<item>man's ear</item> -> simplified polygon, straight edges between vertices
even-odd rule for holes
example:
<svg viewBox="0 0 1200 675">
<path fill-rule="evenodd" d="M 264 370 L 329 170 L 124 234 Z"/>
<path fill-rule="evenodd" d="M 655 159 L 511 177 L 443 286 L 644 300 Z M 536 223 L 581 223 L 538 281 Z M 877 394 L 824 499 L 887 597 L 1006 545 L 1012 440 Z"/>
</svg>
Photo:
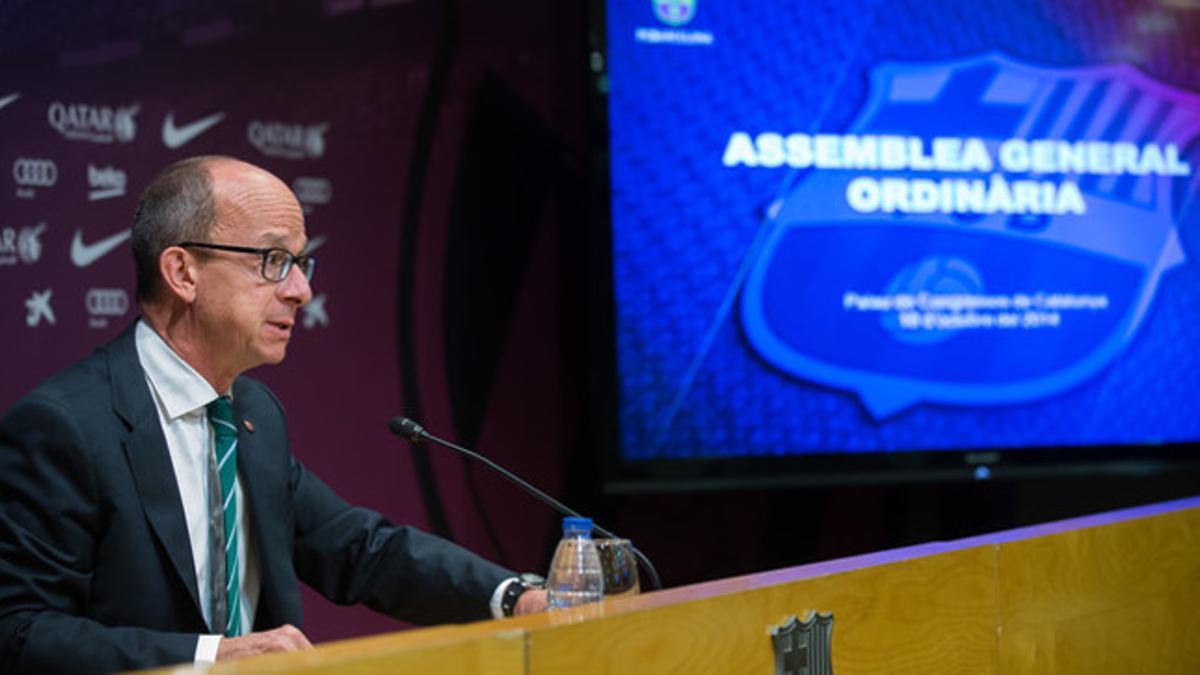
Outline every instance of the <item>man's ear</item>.
<svg viewBox="0 0 1200 675">
<path fill-rule="evenodd" d="M 175 246 L 169 246 L 160 253 L 159 263 L 160 273 L 165 287 L 173 295 L 182 301 L 189 304 L 195 300 L 196 294 L 196 275 L 197 271 L 194 257 L 181 247 Z"/>
</svg>

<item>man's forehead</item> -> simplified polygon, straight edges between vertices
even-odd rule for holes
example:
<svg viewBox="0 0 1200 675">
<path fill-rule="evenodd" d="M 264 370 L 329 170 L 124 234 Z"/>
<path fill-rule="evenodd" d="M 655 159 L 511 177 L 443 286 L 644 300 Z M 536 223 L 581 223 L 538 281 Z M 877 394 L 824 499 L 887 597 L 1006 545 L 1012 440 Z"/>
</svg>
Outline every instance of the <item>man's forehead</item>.
<svg viewBox="0 0 1200 675">
<path fill-rule="evenodd" d="M 272 231 L 266 231 L 259 234 L 258 241 L 263 247 L 274 247 L 288 249 L 298 245 L 301 251 L 307 244 L 307 239 L 302 229 L 299 233 L 299 240 L 296 232 Z"/>
<path fill-rule="evenodd" d="M 291 190 L 281 181 L 273 175 L 246 164 L 248 171 L 232 171 L 213 175 L 213 192 L 218 210 L 232 216 L 243 214 L 257 218 L 266 217 L 303 223 L 303 211 Z"/>
<path fill-rule="evenodd" d="M 222 157 L 209 160 L 206 167 L 214 181 L 232 180 L 237 181 L 251 179 L 255 177 L 261 178 L 268 177 L 274 178 L 272 174 L 261 168 L 246 162 L 234 158 Z"/>
<path fill-rule="evenodd" d="M 240 201 L 266 195 L 291 196 L 291 191 L 280 179 L 263 169 L 237 160 L 215 160 L 209 169 L 214 194 L 219 198 L 232 201 Z"/>
<path fill-rule="evenodd" d="M 213 228 L 213 236 L 250 245 L 261 247 L 276 247 L 290 249 L 303 246 L 307 241 L 302 219 L 282 225 L 260 218 L 223 218 L 219 216 Z"/>
</svg>

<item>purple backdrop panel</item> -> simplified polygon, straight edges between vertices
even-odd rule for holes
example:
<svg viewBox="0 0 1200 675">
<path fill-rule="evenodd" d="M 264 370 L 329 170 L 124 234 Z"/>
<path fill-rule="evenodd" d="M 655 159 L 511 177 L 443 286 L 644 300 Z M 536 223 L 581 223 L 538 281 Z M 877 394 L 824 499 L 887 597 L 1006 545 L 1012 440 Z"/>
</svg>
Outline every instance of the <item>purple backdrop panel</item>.
<svg viewBox="0 0 1200 675">
<path fill-rule="evenodd" d="M 128 57 L 105 63 L 8 70 L 0 78 L 0 165 L 9 170 L 0 175 L 0 365 L 0 408 L 6 409 L 41 380 L 111 338 L 137 317 L 128 233 L 139 192 L 156 171 L 176 159 L 207 152 L 233 155 L 269 169 L 291 186 L 306 209 L 309 240 L 318 258 L 313 302 L 301 312 L 286 363 L 251 373 L 269 383 L 287 408 L 295 453 L 347 499 L 417 525 L 426 524 L 405 450 L 386 430 L 386 421 L 401 411 L 394 316 L 403 176 L 427 59 L 419 20 L 352 41 L 292 43 L 293 36 L 231 39 L 160 53 L 123 52 Z M 309 595 L 308 632 L 315 639 L 378 631 L 399 625 L 363 610 L 337 610 Z M 337 35 L 336 19 L 330 19 L 331 35 Z"/>
</svg>

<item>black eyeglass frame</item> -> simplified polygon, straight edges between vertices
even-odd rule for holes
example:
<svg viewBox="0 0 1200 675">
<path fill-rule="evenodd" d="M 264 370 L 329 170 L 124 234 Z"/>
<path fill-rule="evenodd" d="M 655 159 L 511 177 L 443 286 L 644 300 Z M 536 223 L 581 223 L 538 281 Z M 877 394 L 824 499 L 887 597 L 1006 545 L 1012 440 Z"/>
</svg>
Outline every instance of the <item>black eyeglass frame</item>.
<svg viewBox="0 0 1200 675">
<path fill-rule="evenodd" d="M 276 247 L 258 248 L 214 243 L 185 241 L 174 245 L 184 248 L 199 248 L 234 252 L 255 254 L 261 257 L 260 273 L 263 278 L 275 283 L 281 282 L 286 279 L 294 265 L 298 265 L 307 280 L 311 281 L 315 267 L 316 259 L 313 255 L 295 255 L 286 249 Z M 267 274 L 267 269 L 269 257 L 277 253 L 286 256 L 280 270 L 279 278 L 273 278 Z"/>
</svg>

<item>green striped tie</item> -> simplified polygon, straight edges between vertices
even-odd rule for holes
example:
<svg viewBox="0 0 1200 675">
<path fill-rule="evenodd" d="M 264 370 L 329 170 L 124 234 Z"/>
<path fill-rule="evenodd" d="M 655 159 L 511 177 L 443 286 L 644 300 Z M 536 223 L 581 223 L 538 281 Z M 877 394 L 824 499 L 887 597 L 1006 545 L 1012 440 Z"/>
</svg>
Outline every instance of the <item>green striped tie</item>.
<svg viewBox="0 0 1200 675">
<path fill-rule="evenodd" d="M 226 637 L 236 637 L 242 634 L 241 625 L 238 548 L 237 498 L 234 490 L 237 470 L 237 430 L 230 401 L 224 397 L 219 397 L 207 406 L 209 419 L 215 434 L 215 446 L 221 490 L 223 499 L 227 611 L 225 633 Z"/>
</svg>

